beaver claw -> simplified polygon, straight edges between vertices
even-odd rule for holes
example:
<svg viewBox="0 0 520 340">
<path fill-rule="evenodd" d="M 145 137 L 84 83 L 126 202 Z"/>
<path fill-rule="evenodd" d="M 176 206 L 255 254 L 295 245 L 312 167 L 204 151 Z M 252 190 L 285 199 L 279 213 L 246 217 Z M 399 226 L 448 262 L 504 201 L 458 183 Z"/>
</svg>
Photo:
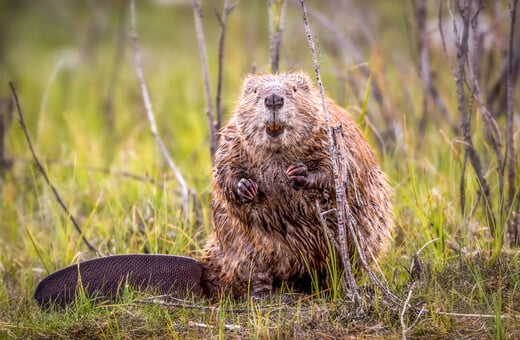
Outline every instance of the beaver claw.
<svg viewBox="0 0 520 340">
<path fill-rule="evenodd" d="M 286 173 L 290 181 L 290 185 L 295 189 L 298 190 L 309 187 L 311 183 L 307 166 L 300 162 L 296 162 L 288 167 Z"/>
<path fill-rule="evenodd" d="M 257 194 L 258 190 L 258 184 L 252 180 L 250 179 L 242 178 L 239 182 L 237 186 L 237 191 L 238 195 L 243 203 L 248 203 L 252 201 L 253 201 Z"/>
</svg>

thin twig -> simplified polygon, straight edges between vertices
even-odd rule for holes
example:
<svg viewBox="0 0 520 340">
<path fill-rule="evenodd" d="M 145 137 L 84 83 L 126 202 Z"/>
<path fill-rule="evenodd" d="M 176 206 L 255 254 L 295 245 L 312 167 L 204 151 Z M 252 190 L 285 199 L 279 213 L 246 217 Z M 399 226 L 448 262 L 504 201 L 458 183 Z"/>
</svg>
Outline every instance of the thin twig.
<svg viewBox="0 0 520 340">
<path fill-rule="evenodd" d="M 376 258 L 369 247 L 362 247 L 368 243 L 359 229 L 351 208 L 349 203 L 346 199 L 341 206 L 338 203 L 338 207 L 344 208 L 345 223 L 350 240 L 354 245 L 354 249 L 357 250 L 358 260 L 361 263 L 362 267 L 372 282 L 394 303 L 400 306 L 401 303 L 398 297 L 392 293 L 384 276 L 377 262 Z M 344 178 L 344 174 L 352 174 L 352 170 L 347 167 L 350 163 L 346 160 L 353 157 L 349 153 L 349 149 L 344 143 L 343 132 L 340 125 L 333 127 L 333 133 L 337 155 L 339 170 L 340 181 L 344 188 L 350 185 L 355 185 L 354 179 L 349 183 L 347 178 Z M 372 269 L 370 263 L 374 264 L 380 273 L 383 283 L 377 276 Z M 370 262 L 367 260 L 366 251 L 370 257 Z"/>
<path fill-rule="evenodd" d="M 6 144 L 6 137 L 14 115 L 14 101 L 11 97 L 4 99 L 0 98 L 0 179 L 3 175 L 5 170 L 7 170 L 11 167 L 13 163 L 12 159 L 7 157 L 7 153 L 5 148 Z"/>
<path fill-rule="evenodd" d="M 353 41 L 343 34 L 343 32 L 326 16 L 317 10 L 310 6 L 308 6 L 308 12 L 313 19 L 329 32 L 331 33 L 334 39 L 334 46 L 341 50 L 342 57 L 344 62 L 351 58 L 353 59 L 355 64 L 362 66 L 358 68 L 362 75 L 367 79 L 371 77 L 371 71 L 369 67 L 363 67 L 368 65 L 362 54 L 361 50 L 357 47 Z M 378 105 L 382 116 L 385 122 L 386 126 L 392 126 L 395 122 L 390 115 L 384 113 L 388 111 L 388 106 L 379 84 L 375 80 L 371 82 L 371 93 Z M 384 153 L 384 143 L 382 138 L 378 138 L 381 149 Z M 296 3 L 300 2 L 297 0 L 292 0 L 292 2 Z"/>
<path fill-rule="evenodd" d="M 446 43 L 443 26 L 442 23 L 442 6 L 443 0 L 439 0 L 438 15 L 438 27 L 441 39 L 442 48 L 444 53 L 443 54 L 452 74 L 455 74 L 455 69 L 453 65 L 451 63 L 447 49 Z"/>
<path fill-rule="evenodd" d="M 411 299 L 413 291 L 416 285 L 416 282 L 412 282 L 407 297 L 405 301 L 400 315 L 400 319 L 402 328 L 402 339 L 405 340 L 407 331 L 411 329 L 425 310 L 423 307 L 419 312 L 419 314 L 414 322 L 408 327 L 407 327 L 404 319 L 406 311 L 409 306 L 412 307 L 409 303 Z M 417 250 L 412 259 L 409 272 L 411 277 L 413 278 L 413 272 L 418 270 L 421 271 L 419 261 L 419 256 L 422 251 L 428 246 L 441 239 L 439 238 L 435 238 L 427 242 Z"/>
<path fill-rule="evenodd" d="M 213 329 L 216 327 L 214 326 L 202 323 L 196 322 L 190 320 L 189 322 L 188 320 L 188 325 L 191 326 L 206 329 Z M 225 324 L 222 326 L 226 329 L 231 330 L 238 330 L 242 329 L 242 326 L 238 325 L 230 324 Z"/>
<path fill-rule="evenodd" d="M 276 74 L 279 68 L 280 53 L 280 49 L 284 27 L 284 23 L 286 2 L 285 0 L 268 0 L 269 27 L 270 53 L 270 61 L 271 73 Z"/>
<path fill-rule="evenodd" d="M 453 21 L 454 28 L 457 39 L 456 47 L 457 49 L 457 65 L 456 69 L 450 65 L 445 42 L 441 22 L 442 10 L 442 0 L 440 0 L 439 11 L 439 28 L 444 52 L 456 84 L 458 107 L 458 111 L 461 117 L 461 129 L 464 140 L 465 151 L 474 170 L 484 195 L 483 203 L 488 221 L 490 232 L 493 236 L 495 234 L 496 220 L 493 208 L 489 186 L 483 172 L 481 159 L 475 148 L 471 135 L 471 110 L 468 110 L 464 88 L 466 77 L 465 66 L 468 59 L 468 46 L 470 21 L 472 20 L 471 13 L 471 4 L 466 4 L 460 8 L 462 23 L 462 36 L 460 36 L 454 20 Z"/>
<path fill-rule="evenodd" d="M 454 316 L 458 317 L 479 318 L 493 318 L 493 319 L 497 317 L 497 315 L 491 314 L 483 314 L 469 313 L 447 312 L 443 312 L 438 310 L 434 313 L 439 315 Z M 520 315 L 516 314 L 502 314 L 498 316 L 502 319 L 520 319 Z"/>
<path fill-rule="evenodd" d="M 55 80 L 56 80 L 57 76 L 65 64 L 66 62 L 65 57 L 60 57 L 54 66 L 45 88 L 40 105 L 39 115 L 40 119 L 44 113 L 45 113 L 49 96 L 50 91 Z"/>
<path fill-rule="evenodd" d="M 338 226 L 339 250 L 342 259 L 343 265 L 347 275 L 347 279 L 351 286 L 349 287 L 352 292 L 354 300 L 359 305 L 361 299 L 355 279 L 353 276 L 352 271 L 347 244 L 347 236 L 345 224 L 344 212 L 345 198 L 344 189 L 341 185 L 339 177 L 339 170 L 337 153 L 334 144 L 333 130 L 330 124 L 330 119 L 327 107 L 326 99 L 320 73 L 320 67 L 317 57 L 316 50 L 308 18 L 307 10 L 305 4 L 305 0 L 300 0 L 303 16 L 304 27 L 312 57 L 316 78 L 320 93 L 323 113 L 327 134 L 328 146 L 331 159 L 333 172 L 337 207 L 336 213 Z"/>
<path fill-rule="evenodd" d="M 472 84 L 467 87 L 472 89 L 470 92 L 480 109 L 484 123 L 487 138 L 494 152 L 497 163 L 497 174 L 499 185 L 499 199 L 502 203 L 504 192 L 504 177 L 503 173 L 504 169 L 504 158 L 502 154 L 501 136 L 499 128 L 495 118 L 488 108 L 484 103 L 482 96 L 477 72 L 479 52 L 478 51 L 478 34 L 477 30 L 478 24 L 478 19 L 481 9 L 481 2 L 479 2 L 479 8 L 471 20 L 471 24 L 470 26 L 473 32 L 473 44 L 474 42 L 473 51 L 475 51 L 473 58 L 468 58 L 468 65 L 469 77 Z"/>
<path fill-rule="evenodd" d="M 210 85 L 208 62 L 202 20 L 202 9 L 199 0 L 192 0 L 195 27 L 200 54 L 203 72 L 205 90 L 205 94 L 207 106 L 206 113 L 208 118 L 210 138 L 210 152 L 212 163 L 217 147 L 217 135 L 216 124 Z"/>
<path fill-rule="evenodd" d="M 410 329 L 406 326 L 405 319 L 405 314 L 408 306 L 411 299 L 413 290 L 415 287 L 416 282 L 413 282 L 410 288 L 406 299 L 403 306 L 400 316 L 400 321 L 402 329 L 402 340 L 406 340 L 406 332 Z"/>
<path fill-rule="evenodd" d="M 171 178 L 165 178 L 162 182 L 150 177 L 147 175 L 141 175 L 123 170 L 119 170 L 103 167 L 89 166 L 85 166 L 80 168 L 94 172 L 101 172 L 110 175 L 129 178 L 135 180 L 149 183 L 156 186 L 161 189 L 165 189 L 165 183 Z M 78 165 L 73 162 L 54 160 L 56 159 L 45 159 L 44 162 L 46 164 L 51 164 L 56 166 L 67 167 L 75 167 Z M 27 158 L 16 158 L 12 161 L 17 162 L 26 163 L 31 162 L 31 159 Z"/>
<path fill-rule="evenodd" d="M 518 203 L 515 210 L 513 206 L 516 199 L 516 165 L 517 165 L 514 141 L 514 99 L 513 95 L 514 91 L 513 70 L 514 50 L 513 46 L 516 17 L 516 11 L 518 0 L 509 0 L 510 22 L 510 30 L 508 56 L 507 91 L 507 115 L 506 138 L 506 157 L 508 166 L 507 170 L 508 188 L 508 194 L 507 209 L 511 211 L 508 229 L 511 245 L 518 246 L 520 242 L 518 216 L 520 212 Z"/>
<path fill-rule="evenodd" d="M 184 300 L 173 297 L 170 295 L 160 295 L 158 296 L 153 296 L 148 298 L 140 299 L 136 299 L 131 302 L 134 304 L 148 304 L 157 305 L 165 307 L 169 307 L 189 309 L 202 310 L 207 310 L 213 312 L 218 312 L 222 311 L 222 308 L 213 306 L 209 306 L 194 304 L 188 300 Z M 286 304 L 282 304 L 278 305 L 271 305 L 264 307 L 254 307 L 259 311 L 273 311 L 282 310 L 290 308 L 290 306 Z M 230 313 L 240 314 L 247 313 L 251 311 L 249 308 L 239 308 L 235 309 L 223 309 Z M 298 306 L 299 310 L 301 310 L 302 306 Z M 166 301 L 171 300 L 173 301 Z"/>
<path fill-rule="evenodd" d="M 340 247 L 333 232 L 332 231 L 328 226 L 326 220 L 324 216 L 330 212 L 332 211 L 328 211 L 322 212 L 320 207 L 319 200 L 315 200 L 317 201 L 315 202 L 318 215 L 321 224 L 325 231 L 327 235 L 329 240 L 337 251 L 340 251 Z M 347 287 L 343 287 L 346 291 Z M 334 211 L 335 213 L 335 208 Z"/>
<path fill-rule="evenodd" d="M 418 256 L 425 248 L 431 244 L 440 240 L 440 238 L 434 238 L 436 239 L 432 239 L 427 242 L 420 248 L 419 249 L 419 250 L 414 254 Z"/>
<path fill-rule="evenodd" d="M 162 153 L 174 175 L 181 189 L 184 217 L 189 218 L 189 193 L 190 191 L 181 173 L 178 169 L 166 148 L 159 134 L 152 107 L 142 68 L 141 56 L 136 27 L 135 0 L 131 0 L 130 6 L 131 18 L 131 35 L 134 45 L 135 68 L 137 76 L 139 80 L 144 103 L 149 121 L 150 123 L 151 131 Z"/>
<path fill-rule="evenodd" d="M 108 125 L 112 128 L 114 127 L 114 116 L 113 107 L 114 95 L 121 68 L 123 64 L 122 60 L 124 56 L 126 39 L 125 38 L 125 31 L 124 29 L 127 5 L 124 0 L 120 5 L 117 28 L 116 33 L 115 50 L 112 69 L 104 102 L 105 117 Z"/>
<path fill-rule="evenodd" d="M 342 287 L 345 292 L 349 292 L 349 288 L 357 292 L 357 284 L 352 272 L 352 269 L 349 262 L 348 264 L 343 263 L 345 259 L 342 253 L 342 249 L 336 238 L 334 234 L 327 224 L 326 219 L 325 221 L 324 215 L 328 212 L 321 212 L 321 208 L 317 199 L 316 202 L 316 206 L 318 217 L 319 215 L 320 222 L 329 240 L 333 244 L 334 248 L 340 255 L 344 266 L 346 265 L 346 274 L 341 280 Z"/>
<path fill-rule="evenodd" d="M 27 128 L 25 124 L 24 118 L 19 101 L 13 82 L 9 81 L 10 86 L 15 103 L 18 114 L 18 119 L 19 123 L 22 128 L 24 135 L 29 147 L 31 153 L 35 162 L 37 168 L 44 178 L 46 182 L 50 187 L 57 201 L 67 216 L 70 220 L 82 239 L 86 246 L 92 251 L 98 254 L 102 255 L 87 239 L 78 223 L 68 208 L 63 201 L 56 188 L 51 182 L 48 175 L 39 159 L 36 154 L 33 147 Z"/>
<path fill-rule="evenodd" d="M 465 217 L 466 205 L 466 192 L 465 179 L 465 175 L 467 167 L 467 153 L 464 152 L 461 171 L 459 186 L 460 203 L 459 201 L 460 206 L 461 216 Z"/>
<path fill-rule="evenodd" d="M 300 0 L 303 14 L 304 26 L 312 57 L 316 78 L 320 93 L 322 106 L 326 129 L 334 179 L 337 208 L 336 213 L 338 228 L 338 241 L 340 248 L 340 253 L 346 274 L 350 276 L 352 272 L 347 242 L 347 232 L 354 244 L 360 261 L 365 271 L 369 277 L 394 304 L 401 305 L 399 299 L 392 293 L 387 285 L 382 283 L 373 272 L 365 256 L 363 248 L 360 244 L 366 244 L 354 218 L 350 206 L 345 198 L 345 185 L 346 179 L 339 180 L 343 173 L 348 173 L 346 158 L 345 152 L 348 152 L 348 148 L 334 145 L 344 140 L 341 138 L 342 130 L 340 125 L 335 130 L 330 126 L 330 122 L 323 85 L 321 79 L 315 45 L 312 36 L 312 32 L 309 24 L 305 0 Z M 353 290 L 354 301 L 360 302 L 361 298 L 357 289 L 357 284 L 353 287 L 349 287 Z M 375 260 L 372 255 L 373 262 Z"/>
<path fill-rule="evenodd" d="M 220 131 L 222 124 L 223 110 L 221 101 L 222 95 L 223 78 L 223 74 L 224 66 L 223 68 L 224 54 L 225 40 L 227 25 L 227 18 L 233 9 L 238 5 L 238 1 L 230 5 L 230 0 L 225 0 L 224 5 L 223 11 L 221 16 L 219 16 L 216 7 L 214 9 L 220 24 L 219 44 L 218 55 L 218 73 L 217 78 L 216 101 L 216 122 L 215 120 L 216 145 L 215 149 L 218 147 L 220 134 L 217 132 Z M 213 153 L 212 156 L 213 159 Z"/>
<path fill-rule="evenodd" d="M 417 29 L 417 39 L 419 54 L 419 71 L 423 84 L 423 115 L 420 122 L 420 127 L 421 131 L 424 131 L 426 122 L 428 115 L 428 96 L 432 99 L 443 116 L 444 119 L 448 121 L 452 131 L 457 132 L 457 127 L 451 120 L 451 116 L 445 102 L 442 97 L 440 97 L 437 87 L 433 79 L 430 63 L 430 53 L 426 29 L 427 7 L 427 0 L 418 0 L 418 3 L 412 0 L 415 10 L 415 14 Z"/>
</svg>

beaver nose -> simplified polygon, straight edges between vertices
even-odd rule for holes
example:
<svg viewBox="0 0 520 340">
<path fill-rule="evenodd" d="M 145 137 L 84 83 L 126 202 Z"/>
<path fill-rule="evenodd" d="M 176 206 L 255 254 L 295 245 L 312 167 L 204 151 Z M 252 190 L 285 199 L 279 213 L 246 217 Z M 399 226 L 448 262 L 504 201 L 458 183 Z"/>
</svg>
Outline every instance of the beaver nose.
<svg viewBox="0 0 520 340">
<path fill-rule="evenodd" d="M 281 96 L 274 93 L 273 94 L 266 96 L 264 100 L 265 106 L 269 109 L 273 110 L 280 109 L 284 104 L 284 98 Z"/>
</svg>

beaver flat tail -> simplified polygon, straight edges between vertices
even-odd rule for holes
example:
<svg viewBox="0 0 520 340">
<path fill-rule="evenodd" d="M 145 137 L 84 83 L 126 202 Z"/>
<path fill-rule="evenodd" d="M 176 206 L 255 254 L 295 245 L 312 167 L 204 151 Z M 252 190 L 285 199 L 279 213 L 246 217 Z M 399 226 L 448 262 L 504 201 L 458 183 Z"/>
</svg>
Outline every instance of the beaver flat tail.
<svg viewBox="0 0 520 340">
<path fill-rule="evenodd" d="M 203 264 L 191 258 L 179 256 L 165 255 L 132 254 L 130 255 L 117 255 L 94 259 L 66 267 L 45 277 L 37 286 L 34 297 L 40 307 L 47 308 L 53 305 L 63 308 L 72 303 L 78 293 L 83 290 L 88 298 L 113 299 L 120 295 L 127 284 L 134 290 L 141 291 L 145 290 L 158 294 L 171 294 L 178 297 L 193 295 L 204 297 L 209 297 L 209 292 L 202 280 L 205 270 Z"/>
</svg>

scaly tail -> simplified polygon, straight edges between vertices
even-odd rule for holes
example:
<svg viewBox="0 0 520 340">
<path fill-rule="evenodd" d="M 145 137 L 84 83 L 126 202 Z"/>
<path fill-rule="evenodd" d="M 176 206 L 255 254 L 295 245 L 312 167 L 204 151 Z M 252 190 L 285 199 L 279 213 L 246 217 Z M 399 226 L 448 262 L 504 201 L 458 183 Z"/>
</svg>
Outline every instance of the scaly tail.
<svg viewBox="0 0 520 340">
<path fill-rule="evenodd" d="M 77 293 L 82 289 L 88 297 L 113 299 L 119 295 L 126 285 L 137 291 L 149 290 L 157 294 L 171 294 L 180 297 L 190 294 L 204 297 L 209 295 L 208 290 L 202 280 L 204 269 L 202 263 L 187 257 L 164 255 L 133 254 L 129 255 L 117 255 L 94 259 L 66 267 L 45 277 L 36 287 L 35 298 L 40 307 L 45 308 L 55 305 L 63 308 L 73 302 Z"/>
</svg>

